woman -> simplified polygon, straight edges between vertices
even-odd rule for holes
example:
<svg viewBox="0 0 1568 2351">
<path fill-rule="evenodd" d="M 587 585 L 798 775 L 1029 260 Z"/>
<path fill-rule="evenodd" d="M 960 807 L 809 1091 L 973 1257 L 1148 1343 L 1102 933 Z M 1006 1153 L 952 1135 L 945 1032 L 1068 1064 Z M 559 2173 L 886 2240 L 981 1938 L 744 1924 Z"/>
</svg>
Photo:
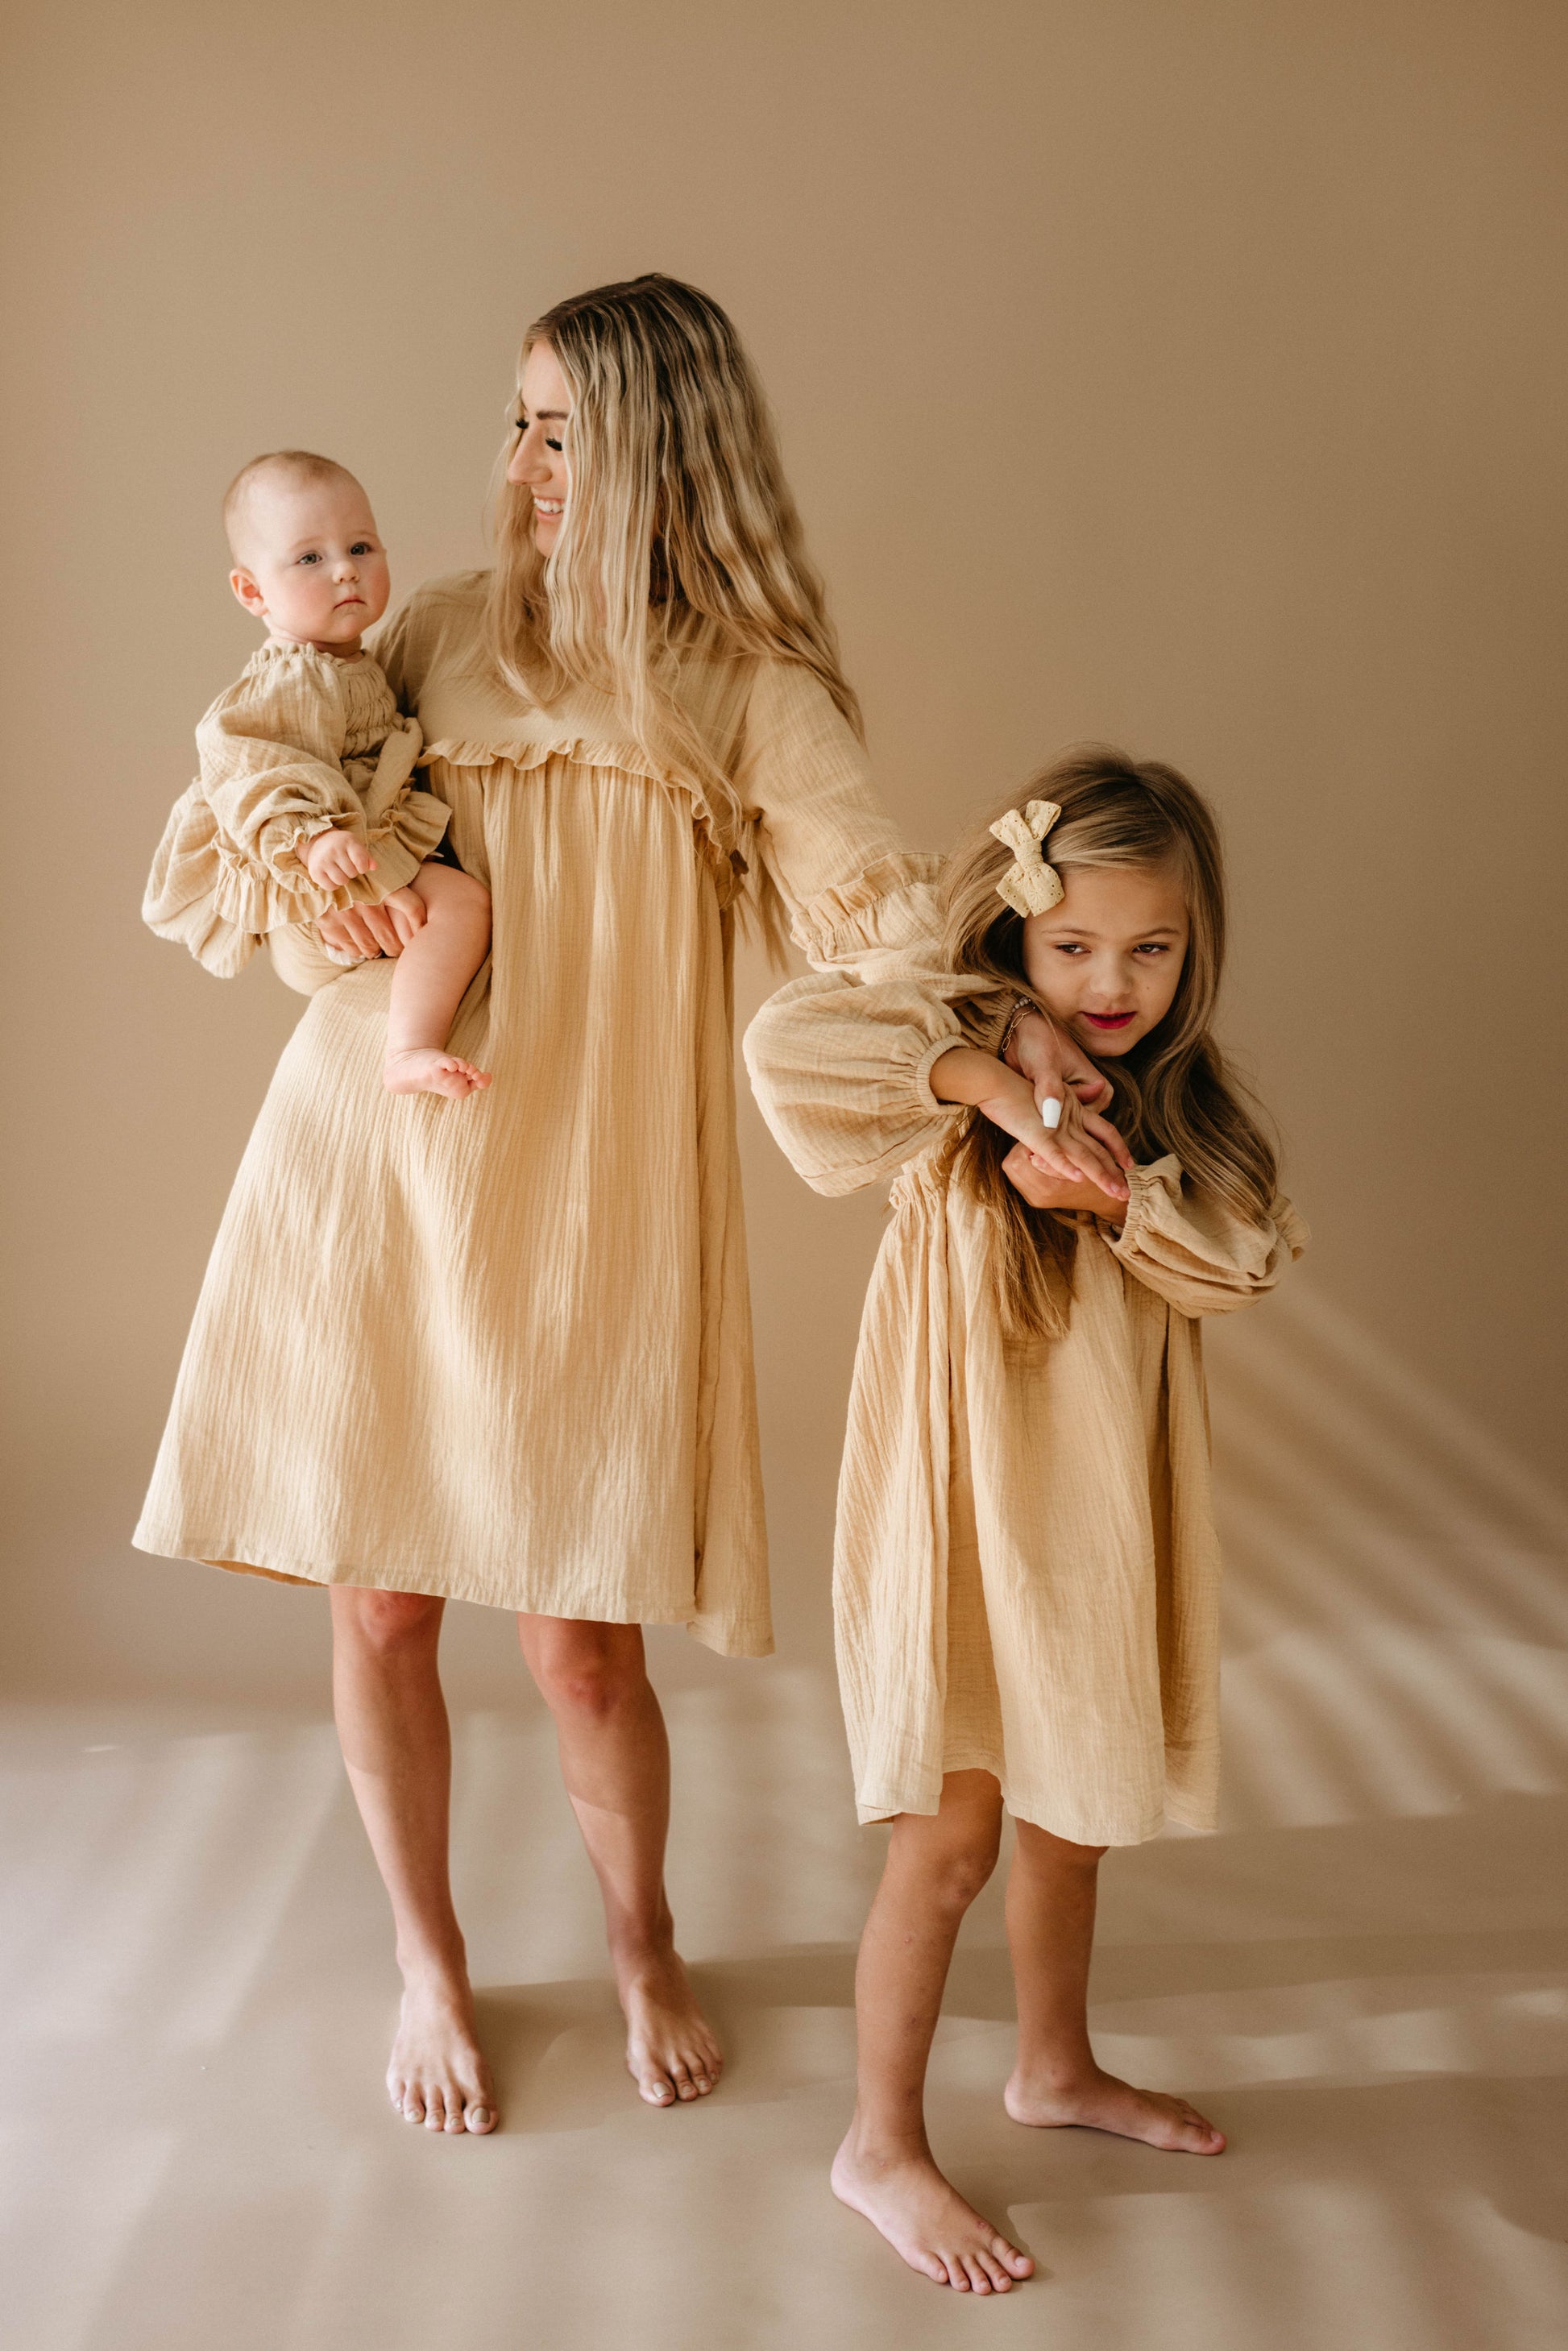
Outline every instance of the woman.
<svg viewBox="0 0 1568 2351">
<path fill-rule="evenodd" d="M 653 276 L 565 301 L 528 330 L 493 571 L 436 582 L 412 600 L 376 652 L 427 741 L 430 788 L 452 806 L 452 849 L 492 893 L 494 950 L 460 1010 L 450 1045 L 494 1073 L 491 1092 L 465 1104 L 386 1094 L 379 1076 L 390 971 L 381 959 L 319 987 L 279 1063 L 215 1244 L 138 1541 L 147 1550 L 331 1587 L 337 1717 L 350 1778 L 392 1904 L 405 1993 L 387 2085 L 406 2119 L 448 2132 L 492 2129 L 497 2118 L 447 1879 L 449 1739 L 435 1657 L 444 1604 L 459 1597 L 517 1611 L 523 1652 L 555 1719 L 564 1778 L 601 1890 L 632 2074 L 647 2102 L 666 2106 L 709 2092 L 723 2063 L 677 1957 L 662 1876 L 669 1798 L 666 1734 L 643 1665 L 643 1624 L 680 1623 L 721 1653 L 758 1656 L 771 1647 L 733 1099 L 729 980 L 735 914 L 779 914 L 817 967 L 853 973 L 935 933 L 931 862 L 907 856 L 868 788 L 859 724 L 754 374 L 725 313 L 693 288 Z M 397 946 L 386 916 L 371 907 L 335 917 L 335 943 L 379 958 Z M 329 973 L 296 952 L 287 976 L 309 988 Z"/>
</svg>

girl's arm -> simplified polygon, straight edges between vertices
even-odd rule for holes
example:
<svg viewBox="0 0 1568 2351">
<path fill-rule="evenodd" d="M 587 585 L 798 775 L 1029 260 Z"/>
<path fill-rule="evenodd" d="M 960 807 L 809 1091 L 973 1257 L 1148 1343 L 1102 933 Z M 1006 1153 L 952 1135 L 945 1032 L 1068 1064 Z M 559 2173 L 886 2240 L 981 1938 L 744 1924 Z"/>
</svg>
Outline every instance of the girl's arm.
<svg viewBox="0 0 1568 2351">
<path fill-rule="evenodd" d="M 847 996 L 862 985 L 899 977 L 937 1006 L 974 991 L 975 984 L 939 969 L 938 860 L 904 853 L 893 823 L 871 788 L 865 753 L 819 679 L 799 664 L 760 663 L 747 712 L 736 786 L 747 806 L 756 810 L 758 848 L 788 910 L 793 940 L 819 972 L 838 975 L 835 985 Z M 1126 1191 L 1117 1164 L 1125 1155 L 1113 1129 L 1087 1126 L 1069 1079 L 1094 1074 L 1068 1040 L 1061 1040 L 1060 1077 L 1065 1106 L 1061 1129 L 1053 1135 L 1036 1114 L 1028 1130 L 1043 1163 L 1069 1181 L 1087 1176 L 1118 1205 Z M 904 1158 L 938 1132 L 927 1087 L 919 1139 L 896 1145 L 889 1135 L 853 1177 L 840 1168 L 838 1189 L 874 1180 L 889 1148 Z M 855 1009 L 843 1006 L 844 1037 L 830 1037 L 833 1016 L 816 1007 L 816 1040 L 825 1051 L 848 1044 Z M 1042 1061 L 1035 1077 L 1039 1095 L 1051 1090 Z M 948 1033 L 961 1042 L 958 1022 L 947 1013 Z M 926 1027 L 921 1042 L 929 1047 L 937 1032 Z"/>
</svg>

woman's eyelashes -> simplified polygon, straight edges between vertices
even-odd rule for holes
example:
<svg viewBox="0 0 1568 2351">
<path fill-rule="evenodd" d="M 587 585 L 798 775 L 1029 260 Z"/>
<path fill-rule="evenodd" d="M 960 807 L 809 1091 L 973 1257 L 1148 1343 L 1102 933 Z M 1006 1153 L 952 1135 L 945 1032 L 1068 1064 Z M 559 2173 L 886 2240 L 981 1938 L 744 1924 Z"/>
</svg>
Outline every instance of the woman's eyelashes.
<svg viewBox="0 0 1568 2351">
<path fill-rule="evenodd" d="M 545 434 L 545 446 L 553 452 L 559 453 L 563 446 L 562 440 Z M 528 430 L 529 421 L 525 413 L 515 418 L 515 428 L 520 435 Z"/>
</svg>

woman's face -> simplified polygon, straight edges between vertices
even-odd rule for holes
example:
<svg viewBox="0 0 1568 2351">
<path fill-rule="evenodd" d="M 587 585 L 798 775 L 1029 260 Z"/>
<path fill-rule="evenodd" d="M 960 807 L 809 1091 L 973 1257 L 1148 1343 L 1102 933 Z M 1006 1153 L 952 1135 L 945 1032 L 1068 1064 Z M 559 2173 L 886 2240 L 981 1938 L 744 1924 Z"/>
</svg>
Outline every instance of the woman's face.
<svg viewBox="0 0 1568 2351">
<path fill-rule="evenodd" d="M 1030 984 L 1053 1016 L 1092 1056 L 1119 1057 L 1152 1030 L 1171 1007 L 1186 956 L 1190 925 L 1179 876 L 1171 867 L 1068 868 L 1062 874 L 1065 896 L 1051 912 L 1026 919 L 1022 956 Z"/>
<path fill-rule="evenodd" d="M 518 440 L 507 470 L 507 480 L 528 489 L 533 500 L 535 545 L 546 558 L 555 548 L 562 528 L 570 489 L 570 471 L 566 453 L 566 431 L 571 405 L 569 390 L 551 345 L 540 340 L 530 348 L 522 372 L 517 413 Z"/>
</svg>

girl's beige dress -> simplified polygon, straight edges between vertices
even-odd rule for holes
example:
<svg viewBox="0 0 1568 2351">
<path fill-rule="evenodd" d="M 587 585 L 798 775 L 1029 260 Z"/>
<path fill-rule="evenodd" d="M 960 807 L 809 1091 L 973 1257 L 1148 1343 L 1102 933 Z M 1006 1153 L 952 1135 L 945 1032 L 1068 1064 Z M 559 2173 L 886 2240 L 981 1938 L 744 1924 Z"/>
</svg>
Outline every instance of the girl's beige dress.
<svg viewBox="0 0 1568 2351">
<path fill-rule="evenodd" d="M 240 678 L 214 701 L 197 727 L 200 774 L 175 805 L 156 853 L 143 904 L 143 918 L 158 935 L 182 943 L 219 977 L 237 974 L 268 935 L 313 923 L 330 909 L 379 899 L 409 883 L 440 842 L 447 824 L 447 810 L 412 781 L 422 742 L 418 723 L 401 714 L 386 675 L 374 658 L 348 660 L 304 644 L 270 640 L 251 658 Z M 314 883 L 298 854 L 309 839 L 333 826 L 351 831 L 376 856 L 375 872 L 336 888 Z"/>
<path fill-rule="evenodd" d="M 862 1820 L 937 1811 L 944 1772 L 981 1768 L 996 1775 L 1011 1813 L 1075 1843 L 1118 1845 L 1150 1838 L 1166 1821 L 1212 1827 L 1218 1787 L 1218 1560 L 1210 1507 L 1207 1426 L 1198 1317 L 1238 1308 L 1270 1290 L 1307 1235 L 1283 1199 L 1260 1229 L 1192 1192 L 1174 1157 L 1135 1170 L 1123 1228 L 1080 1216 L 1067 1332 L 1021 1355 L 1003 1341 L 977 1207 L 940 1175 L 938 1147 L 957 1111 L 931 1094 L 931 1065 L 965 1037 L 952 1007 L 975 983 L 929 975 L 857 987 L 827 977 L 799 980 L 770 999 L 747 1032 L 746 1053 L 768 1123 L 800 1171 L 820 1192 L 845 1193 L 898 1172 L 862 1322 L 840 1490 L 834 1599 L 841 1681 Z"/>
<path fill-rule="evenodd" d="M 491 683 L 476 655 L 486 580 L 475 573 L 421 590 L 376 649 L 395 692 L 424 729 L 429 787 L 450 810 L 455 852 L 493 893 L 493 951 L 460 1008 L 452 1045 L 494 1074 L 491 1089 L 465 1102 L 387 1093 L 381 1078 L 391 964 L 311 969 L 298 930 L 278 935 L 297 984 L 319 986 L 283 1055 L 238 1176 L 210 1262 L 137 1541 L 144 1549 L 293 1579 L 427 1593 L 582 1620 L 683 1623 L 715 1649 L 755 1656 L 771 1646 L 744 1241 L 734 1123 L 730 973 L 735 895 L 771 878 L 813 963 L 872 977 L 934 928 L 931 862 L 907 857 L 868 786 L 863 755 L 823 688 L 799 665 L 687 655 L 678 690 L 745 812 L 737 831 L 693 780 L 636 750 L 611 705 L 589 692 L 547 711 Z"/>
</svg>

